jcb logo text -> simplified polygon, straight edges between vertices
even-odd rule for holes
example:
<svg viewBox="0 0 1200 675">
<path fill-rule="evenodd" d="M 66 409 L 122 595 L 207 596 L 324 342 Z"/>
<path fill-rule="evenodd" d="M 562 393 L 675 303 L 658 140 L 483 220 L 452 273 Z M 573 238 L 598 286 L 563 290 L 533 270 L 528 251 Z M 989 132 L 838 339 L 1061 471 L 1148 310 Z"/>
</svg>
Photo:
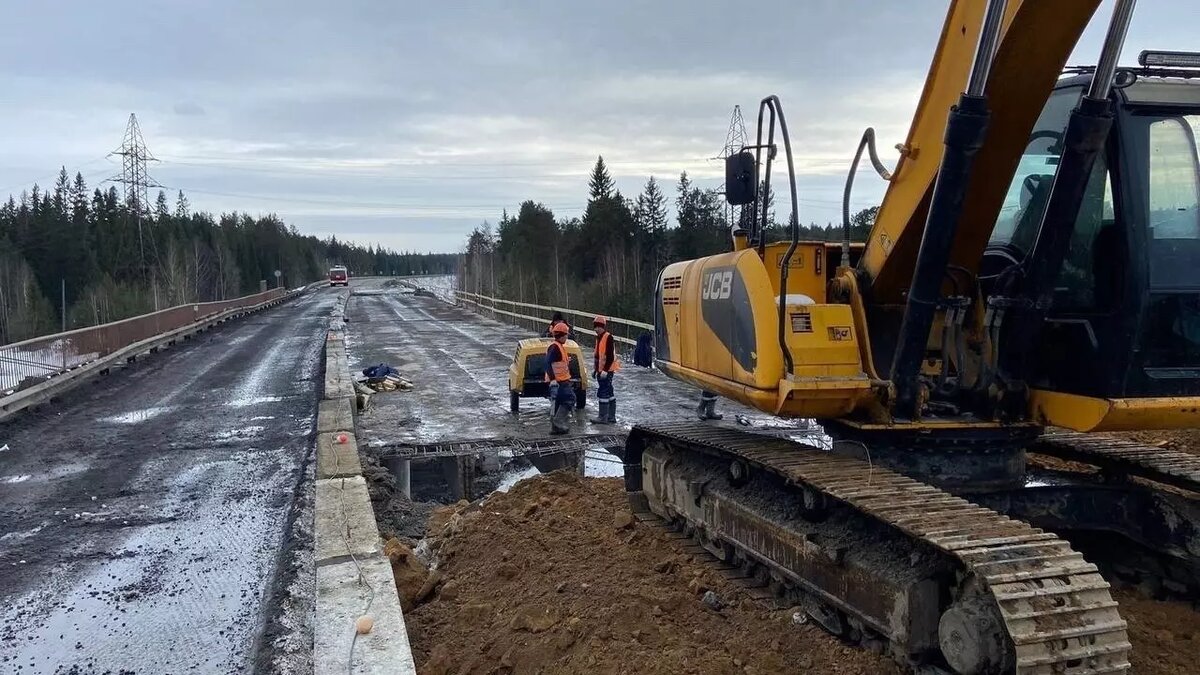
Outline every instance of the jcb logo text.
<svg viewBox="0 0 1200 675">
<path fill-rule="evenodd" d="M 706 274 L 703 280 L 702 287 L 702 300 L 721 300 L 730 298 L 733 273 L 731 269 L 730 271 L 725 271 L 711 272 Z"/>
</svg>

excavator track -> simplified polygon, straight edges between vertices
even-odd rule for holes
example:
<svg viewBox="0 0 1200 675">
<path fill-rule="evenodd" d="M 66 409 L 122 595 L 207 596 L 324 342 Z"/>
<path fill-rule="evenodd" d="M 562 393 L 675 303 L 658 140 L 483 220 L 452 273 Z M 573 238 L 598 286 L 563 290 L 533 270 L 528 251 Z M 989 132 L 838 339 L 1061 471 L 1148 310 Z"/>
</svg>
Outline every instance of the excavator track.
<svg viewBox="0 0 1200 675">
<path fill-rule="evenodd" d="M 1057 431 L 1043 434 L 1028 451 L 1071 461 L 1093 465 L 1103 470 L 1125 476 L 1134 476 L 1193 492 L 1200 493 L 1200 457 L 1180 451 L 1148 445 L 1108 435 Z"/>
<path fill-rule="evenodd" d="M 626 485 L 635 508 L 647 506 L 657 512 L 677 510 L 659 500 L 672 489 L 663 469 L 692 455 L 726 462 L 743 463 L 755 471 L 770 473 L 794 489 L 832 500 L 898 533 L 923 550 L 933 550 L 956 571 L 952 579 L 943 581 L 941 626 L 931 629 L 940 635 L 925 641 L 940 645 L 951 668 L 963 670 L 947 650 L 947 642 L 975 639 L 972 629 L 947 632 L 948 605 L 970 595 L 973 603 L 980 598 L 998 614 L 1007 664 L 994 672 L 1014 672 L 1024 675 L 1128 672 L 1130 642 L 1108 585 L 1097 569 L 1058 537 L 892 471 L 786 439 L 692 422 L 634 426 L 625 449 Z M 690 522 L 692 526 L 779 570 L 779 561 L 770 561 L 770 552 L 782 550 L 762 537 L 722 533 L 714 523 Z M 699 509 L 706 485 L 688 485 Z M 888 637 L 888 626 L 869 621 L 863 623 Z M 765 521 L 754 526 L 767 533 L 779 527 Z M 817 595 L 832 598 L 827 588 L 815 590 Z M 698 520 L 694 510 L 688 520 Z M 668 459 L 655 459 L 657 452 Z"/>
</svg>

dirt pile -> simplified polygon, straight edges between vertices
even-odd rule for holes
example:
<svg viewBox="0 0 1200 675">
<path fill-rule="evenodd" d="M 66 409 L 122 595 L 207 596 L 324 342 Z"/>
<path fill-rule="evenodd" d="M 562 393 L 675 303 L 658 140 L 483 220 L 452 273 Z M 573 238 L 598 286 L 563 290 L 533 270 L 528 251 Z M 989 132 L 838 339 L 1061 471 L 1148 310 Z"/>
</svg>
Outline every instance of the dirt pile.
<svg viewBox="0 0 1200 675">
<path fill-rule="evenodd" d="M 531 478 L 476 505 L 437 509 L 430 530 L 438 571 L 425 575 L 415 593 L 429 590 L 429 579 L 437 575 L 434 592 L 405 617 L 421 675 L 552 672 L 559 673 L 763 673 L 800 672 L 846 674 L 899 672 L 889 661 L 835 640 L 811 624 L 793 625 L 791 610 L 768 611 L 706 564 L 683 551 L 679 542 L 630 517 L 619 479 L 586 479 L 562 472 Z M 408 589 L 415 589 L 420 572 L 404 562 Z"/>
</svg>

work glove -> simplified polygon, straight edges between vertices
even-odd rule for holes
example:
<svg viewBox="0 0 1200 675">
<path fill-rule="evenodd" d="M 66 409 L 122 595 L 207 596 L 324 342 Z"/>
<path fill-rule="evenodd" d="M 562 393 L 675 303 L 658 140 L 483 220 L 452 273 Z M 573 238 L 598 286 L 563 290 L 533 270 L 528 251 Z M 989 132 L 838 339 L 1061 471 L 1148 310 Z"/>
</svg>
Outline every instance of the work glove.
<svg viewBox="0 0 1200 675">
<path fill-rule="evenodd" d="M 609 375 L 609 373 L 605 371 L 601 371 L 598 375 L 598 379 L 603 380 L 607 379 Z"/>
<path fill-rule="evenodd" d="M 559 384 L 556 382 L 552 382 L 549 386 L 549 400 L 556 400 L 558 394 Z"/>
</svg>

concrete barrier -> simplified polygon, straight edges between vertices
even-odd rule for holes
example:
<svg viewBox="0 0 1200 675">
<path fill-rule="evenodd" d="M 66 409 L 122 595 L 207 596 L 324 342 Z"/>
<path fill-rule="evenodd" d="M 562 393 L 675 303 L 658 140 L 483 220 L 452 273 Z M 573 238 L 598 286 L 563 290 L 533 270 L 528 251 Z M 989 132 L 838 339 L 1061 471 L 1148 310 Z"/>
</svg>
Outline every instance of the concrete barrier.
<svg viewBox="0 0 1200 675">
<path fill-rule="evenodd" d="M 345 347 L 343 318 L 348 292 L 341 297 L 332 312 L 325 354 L 325 388 L 317 419 L 317 457 L 314 526 L 317 593 L 314 638 L 314 675 L 340 675 L 347 672 L 407 675 L 417 673 L 389 560 L 383 554 L 375 517 L 361 468 L 354 431 L 354 394 Z M 356 635 L 355 622 L 362 615 L 371 616 L 374 628 L 365 635 Z"/>
</svg>

